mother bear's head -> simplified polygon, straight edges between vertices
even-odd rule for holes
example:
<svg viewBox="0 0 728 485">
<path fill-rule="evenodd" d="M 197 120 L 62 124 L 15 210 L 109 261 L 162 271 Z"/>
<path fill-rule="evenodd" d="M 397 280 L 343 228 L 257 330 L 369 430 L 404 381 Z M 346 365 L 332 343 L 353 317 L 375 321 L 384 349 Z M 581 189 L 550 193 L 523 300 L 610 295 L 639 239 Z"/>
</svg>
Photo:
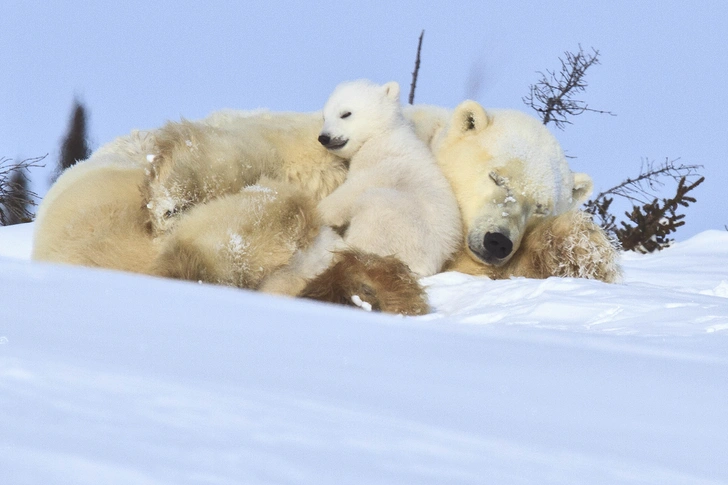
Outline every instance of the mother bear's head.
<svg viewBox="0 0 728 485">
<path fill-rule="evenodd" d="M 571 172 L 559 143 L 546 127 L 535 118 L 514 110 L 486 110 L 477 102 L 468 100 L 461 103 L 450 113 L 435 107 L 413 107 L 407 113 L 422 137 L 428 140 L 437 159 L 453 188 L 461 209 L 464 225 L 464 245 L 469 256 L 479 263 L 492 266 L 502 266 L 518 251 L 524 234 L 547 216 L 559 215 L 576 208 L 590 196 L 594 184 L 588 174 Z M 439 116 L 433 116 L 433 110 L 440 110 Z"/>
</svg>

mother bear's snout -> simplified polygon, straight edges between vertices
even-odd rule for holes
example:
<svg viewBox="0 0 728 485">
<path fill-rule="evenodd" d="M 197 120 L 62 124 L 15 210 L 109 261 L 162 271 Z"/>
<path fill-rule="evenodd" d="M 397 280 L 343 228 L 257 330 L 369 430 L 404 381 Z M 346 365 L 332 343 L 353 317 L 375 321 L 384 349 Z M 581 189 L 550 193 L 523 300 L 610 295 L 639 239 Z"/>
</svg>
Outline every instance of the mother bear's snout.
<svg viewBox="0 0 728 485">
<path fill-rule="evenodd" d="M 510 255 L 513 249 L 513 243 L 508 237 L 501 233 L 497 232 L 488 232 L 484 235 L 483 246 L 486 252 L 492 257 L 498 259 L 502 259 Z"/>
</svg>

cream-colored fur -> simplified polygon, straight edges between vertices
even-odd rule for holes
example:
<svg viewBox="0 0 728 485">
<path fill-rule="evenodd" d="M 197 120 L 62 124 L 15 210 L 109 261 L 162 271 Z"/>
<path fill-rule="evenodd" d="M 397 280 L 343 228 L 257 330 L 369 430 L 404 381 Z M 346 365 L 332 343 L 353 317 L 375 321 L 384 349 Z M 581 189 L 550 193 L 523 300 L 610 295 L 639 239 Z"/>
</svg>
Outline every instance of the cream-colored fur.
<svg viewBox="0 0 728 485">
<path fill-rule="evenodd" d="M 321 114 L 254 112 L 219 112 L 199 122 L 171 123 L 158 130 L 132 133 L 97 150 L 89 159 L 65 171 L 41 203 L 37 217 L 33 259 L 124 270 L 150 274 L 169 274 L 293 295 L 327 263 L 335 264 L 339 261 L 329 248 L 339 249 L 337 238 L 327 229 L 317 233 L 320 224 L 303 207 L 311 206 L 333 191 L 346 177 L 346 161 L 330 153 L 316 140 L 323 123 Z M 575 276 L 613 281 L 618 275 L 617 254 L 600 229 L 574 207 L 592 191 L 589 176 L 559 171 L 562 185 L 550 192 L 524 182 L 531 172 L 524 153 L 538 153 L 539 146 L 557 150 L 552 141 L 528 145 L 535 151 L 525 151 L 516 137 L 496 155 L 488 129 L 499 125 L 500 112 L 485 112 L 477 103 L 465 102 L 454 111 L 431 107 L 408 108 L 405 113 L 420 138 L 428 142 L 445 175 L 449 178 L 464 216 L 463 243 L 450 268 L 499 278 L 514 275 L 530 277 Z M 466 243 L 471 234 L 482 234 L 481 214 L 505 213 L 497 204 L 507 205 L 508 188 L 524 212 L 507 220 L 525 221 L 514 226 L 521 235 L 506 263 L 490 264 L 477 257 Z M 273 183 L 289 183 L 276 189 L 281 200 L 292 201 L 300 209 L 292 219 L 280 220 L 272 205 L 262 204 L 257 212 L 249 206 L 256 198 L 242 188 L 259 183 L 264 175 Z M 236 267 L 223 249 L 236 229 L 242 229 L 250 243 L 266 249 L 271 244 L 272 259 L 253 258 Z M 276 231 L 294 231 L 294 243 L 270 239 Z M 191 259 L 177 258 L 182 266 L 173 271 L 176 248 L 183 248 Z M 269 224 L 264 230 L 245 219 L 254 213 Z M 194 268 L 203 268 L 207 275 L 200 279 Z M 497 184 L 499 176 L 508 183 Z"/>
<path fill-rule="evenodd" d="M 150 274 L 157 249 L 149 229 L 149 213 L 142 205 L 140 187 L 145 180 L 144 158 L 152 143 L 149 134 L 144 132 L 134 132 L 129 136 L 120 138 L 98 150 L 90 160 L 81 162 L 66 170 L 51 188 L 41 203 L 36 219 L 32 258 L 38 260 L 106 268 Z"/>
<path fill-rule="evenodd" d="M 300 294 L 312 278 L 322 273 L 337 262 L 339 252 L 348 248 L 339 234 L 329 227 L 323 226 L 313 242 L 308 247 L 297 250 L 288 264 L 267 277 L 262 283 L 259 290 L 268 293 L 291 296 L 296 296 Z"/>
<path fill-rule="evenodd" d="M 452 185 L 463 216 L 464 234 L 462 249 L 447 268 L 498 278 L 517 276 L 540 278 L 551 276 L 574 276 L 613 281 L 619 278 L 618 252 L 597 225 L 577 207 L 590 196 L 593 184 L 589 175 L 572 172 L 556 139 L 537 119 L 516 111 L 504 110 L 485 110 L 475 101 L 464 101 L 450 114 L 437 107 L 420 106 L 408 108 L 408 116 L 415 120 L 430 120 L 420 124 L 420 136 L 430 140 L 430 146 L 440 166 Z M 536 251 L 539 265 L 523 263 L 533 258 Z M 541 241 L 545 234 L 549 235 L 549 242 Z M 595 265 L 595 257 L 602 262 Z"/>
<path fill-rule="evenodd" d="M 250 112 L 222 111 L 197 122 L 185 121 L 168 123 L 154 133 L 155 144 L 148 156 L 150 163 L 150 175 L 144 187 L 144 200 L 150 212 L 154 234 L 159 234 L 169 230 L 178 216 L 188 209 L 223 195 L 236 193 L 243 187 L 256 183 L 262 176 L 294 183 L 307 191 L 316 199 L 323 198 L 336 188 L 346 177 L 345 161 L 324 149 L 317 141 L 322 122 L 320 113 L 272 113 L 264 111 Z"/>
<path fill-rule="evenodd" d="M 254 185 L 247 186 L 237 193 L 221 196 L 207 203 L 197 205 L 180 217 L 173 231 L 162 237 L 160 254 L 154 264 L 154 273 L 158 275 L 251 289 L 257 289 L 265 278 L 288 264 L 299 249 L 304 250 L 313 242 L 319 231 L 319 222 L 314 200 L 302 189 L 288 182 L 272 180 L 264 177 Z"/>
<path fill-rule="evenodd" d="M 621 274 L 618 252 L 603 230 L 593 222 L 588 214 L 579 210 L 573 210 L 557 216 L 551 216 L 529 227 L 518 252 L 504 264 L 499 266 L 487 265 L 473 258 L 463 250 L 447 265 L 446 270 L 476 275 L 483 275 L 495 279 L 504 279 L 516 276 L 532 278 L 547 278 L 552 276 L 595 279 L 611 283 L 619 281 Z"/>
<path fill-rule="evenodd" d="M 410 124 L 403 118 L 399 101 L 399 86 L 396 82 L 380 86 L 365 81 L 355 81 L 338 85 L 324 107 L 324 123 L 320 140 L 334 152 L 350 159 L 350 168 L 345 182 L 319 203 L 318 207 L 324 223 L 330 226 L 346 228 L 344 241 L 353 248 L 382 256 L 395 256 L 421 277 L 431 275 L 441 270 L 444 264 L 457 250 L 462 231 L 458 206 L 451 189 L 426 144 L 418 138 Z"/>
</svg>

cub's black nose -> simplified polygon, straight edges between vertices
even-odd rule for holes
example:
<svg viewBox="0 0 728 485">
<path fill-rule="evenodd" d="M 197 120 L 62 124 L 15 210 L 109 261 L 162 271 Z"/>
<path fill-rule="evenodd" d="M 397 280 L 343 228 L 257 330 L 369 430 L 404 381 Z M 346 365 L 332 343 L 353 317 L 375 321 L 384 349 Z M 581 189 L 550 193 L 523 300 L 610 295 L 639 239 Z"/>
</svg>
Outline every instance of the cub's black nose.
<svg viewBox="0 0 728 485">
<path fill-rule="evenodd" d="M 484 249 L 492 256 L 498 259 L 502 259 L 508 256 L 511 252 L 513 248 L 513 244 L 511 240 L 502 233 L 495 233 L 487 232 L 484 237 Z"/>
<path fill-rule="evenodd" d="M 318 138 L 319 143 L 320 143 L 325 146 L 326 146 L 330 143 L 331 139 L 330 136 L 329 136 L 325 134 L 321 134 Z"/>
</svg>

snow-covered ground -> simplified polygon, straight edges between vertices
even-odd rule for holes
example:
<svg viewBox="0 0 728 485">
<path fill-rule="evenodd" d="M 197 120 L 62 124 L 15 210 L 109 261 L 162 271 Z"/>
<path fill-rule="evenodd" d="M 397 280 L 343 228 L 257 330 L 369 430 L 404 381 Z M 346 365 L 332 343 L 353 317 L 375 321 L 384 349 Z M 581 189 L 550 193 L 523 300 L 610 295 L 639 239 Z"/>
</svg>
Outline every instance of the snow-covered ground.
<svg viewBox="0 0 728 485">
<path fill-rule="evenodd" d="M 402 318 L 231 289 L 108 271 L 29 262 L 32 225 L 0 228 L 0 484 L 589 484 L 728 484 L 728 231 L 707 231 L 656 255 L 624 255 L 624 284 L 565 279 L 495 281 L 452 273 L 425 279 L 435 313 L 424 317 Z"/>
</svg>

